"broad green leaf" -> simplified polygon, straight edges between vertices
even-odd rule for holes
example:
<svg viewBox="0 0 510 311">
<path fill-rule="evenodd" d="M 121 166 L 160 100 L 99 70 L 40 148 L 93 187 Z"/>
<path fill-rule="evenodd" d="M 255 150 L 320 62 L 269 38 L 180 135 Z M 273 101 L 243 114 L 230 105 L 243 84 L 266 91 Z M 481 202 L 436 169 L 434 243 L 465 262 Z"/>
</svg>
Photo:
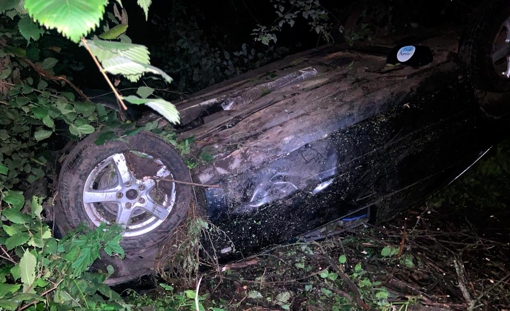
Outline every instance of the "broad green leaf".
<svg viewBox="0 0 510 311">
<path fill-rule="evenodd" d="M 390 256 L 391 254 L 391 248 L 387 246 L 385 247 L 381 250 L 381 256 L 386 257 Z"/>
<path fill-rule="evenodd" d="M 77 259 L 70 265 L 76 270 L 72 273 L 75 275 L 79 275 L 88 269 L 91 264 L 98 258 L 100 257 L 99 253 L 98 251 L 96 255 L 94 253 L 90 247 L 83 247 L 81 250 L 79 255 Z"/>
<path fill-rule="evenodd" d="M 29 234 L 25 232 L 21 232 L 21 233 L 14 234 L 14 235 L 8 238 L 7 239 L 5 243 L 6 246 L 8 250 L 14 249 L 16 247 L 26 243 L 30 239 L 30 235 Z"/>
<path fill-rule="evenodd" d="M 78 42 L 85 35 L 98 26 L 103 15 L 108 1 L 106 0 L 75 0 L 71 1 L 67 0 L 25 0 L 24 7 L 32 18 L 44 26 L 51 29 L 57 29 L 57 31 L 74 42 Z"/>
<path fill-rule="evenodd" d="M 5 218 L 13 223 L 18 224 L 23 224 L 30 223 L 32 218 L 28 215 L 24 214 L 17 208 L 10 208 L 12 209 L 7 209 L 2 211 L 2 216 L 6 217 Z"/>
<path fill-rule="evenodd" d="M 146 18 L 147 21 L 148 19 L 148 11 L 151 4 L 152 0 L 137 0 L 138 5 L 142 8 L 145 14 Z"/>
<path fill-rule="evenodd" d="M 23 15 L 25 16 L 22 16 L 18 23 L 19 30 L 21 35 L 29 42 L 33 39 L 33 41 L 37 41 L 41 36 L 44 32 L 44 30 L 40 28 L 38 24 L 33 21 L 28 15 Z"/>
<path fill-rule="evenodd" d="M 18 233 L 20 233 L 20 231 L 16 228 L 14 226 L 10 226 L 4 225 L 2 227 L 5 232 L 10 236 L 12 236 Z"/>
<path fill-rule="evenodd" d="M 101 35 L 99 35 L 99 38 L 107 40 L 112 40 L 116 39 L 121 35 L 125 33 L 128 27 L 128 25 L 124 24 L 119 24 L 112 28 L 107 31 Z"/>
<path fill-rule="evenodd" d="M 3 69 L 0 75 L 0 79 L 6 79 L 11 75 L 12 71 L 12 69 L 10 68 L 6 68 L 4 69 Z"/>
<path fill-rule="evenodd" d="M 145 104 L 159 113 L 164 117 L 170 122 L 175 124 L 179 123 L 179 113 L 174 105 L 162 99 L 144 99 L 136 97 L 131 95 L 124 98 L 127 101 L 134 104 Z"/>
<path fill-rule="evenodd" d="M 143 45 L 132 44 L 117 42 L 105 41 L 97 39 L 93 40 L 88 40 L 86 41 L 93 54 L 97 57 L 100 62 L 119 56 L 124 57 L 138 63 L 145 64 L 150 64 L 149 50 Z"/>
<path fill-rule="evenodd" d="M 344 254 L 340 256 L 339 259 L 338 258 L 340 264 L 345 264 L 347 261 L 346 254 L 345 256 Z"/>
<path fill-rule="evenodd" d="M 34 138 L 38 141 L 44 140 L 45 139 L 51 136 L 53 132 L 52 131 L 44 130 L 39 130 L 34 133 Z"/>
<path fill-rule="evenodd" d="M 118 56 L 120 57 L 116 57 L 104 60 L 102 64 L 105 70 L 113 74 L 122 74 L 132 82 L 136 82 L 140 78 L 143 73 L 151 73 L 159 75 L 163 77 L 168 83 L 172 83 L 172 78 L 159 68 L 153 66 L 140 63 L 134 61 L 128 58 L 122 57 Z"/>
<path fill-rule="evenodd" d="M 104 248 L 104 250 L 109 256 L 113 256 L 114 254 L 118 254 L 122 256 L 124 255 L 124 251 L 122 247 L 121 247 L 119 243 L 120 243 L 121 236 L 119 233 L 118 237 L 110 240 L 106 241 Z"/>
<path fill-rule="evenodd" d="M 3 199 L 3 201 L 9 204 L 11 204 L 14 209 L 20 209 L 23 207 L 25 200 L 22 192 L 20 191 L 15 191 L 11 190 L 6 193 Z M 4 210 L 2 211 L 3 215 L 7 217 L 5 213 L 9 212 L 11 210 Z M 14 222 L 13 220 L 9 219 L 9 220 Z"/>
<path fill-rule="evenodd" d="M 21 274 L 20 273 L 22 283 L 27 287 L 31 286 L 34 282 L 35 280 L 35 276 L 37 260 L 35 256 L 28 250 L 25 250 L 25 252 L 19 263 L 20 270 Z"/>
<path fill-rule="evenodd" d="M 45 58 L 41 64 L 41 67 L 47 70 L 52 69 L 58 62 L 58 60 L 54 58 Z"/>
<path fill-rule="evenodd" d="M 48 115 L 42 119 L 43 122 L 46 126 L 51 128 L 54 129 L 55 125 L 53 119 Z"/>
<path fill-rule="evenodd" d="M 6 310 L 16 310 L 19 304 L 9 299 L 3 300 L 5 299 L 1 299 L 0 302 L 0 309 L 3 308 Z"/>
<path fill-rule="evenodd" d="M 8 167 L 0 163 L 0 174 L 5 175 L 7 175 L 8 171 Z"/>
<path fill-rule="evenodd" d="M 19 4 L 20 0 L 4 0 L 0 1 L 0 13 L 2 13 L 6 11 L 14 8 Z"/>
<path fill-rule="evenodd" d="M 196 295 L 194 290 L 185 290 L 184 292 L 187 297 L 191 299 L 195 298 L 195 294 Z"/>
<path fill-rule="evenodd" d="M 3 298 L 6 294 L 11 293 L 11 294 L 14 293 L 20 289 L 21 285 L 22 284 L 10 284 L 0 283 L 0 298 Z"/>
<path fill-rule="evenodd" d="M 33 106 L 32 111 L 35 117 L 41 120 L 49 115 L 49 110 L 45 107 L 34 107 Z"/>
<path fill-rule="evenodd" d="M 137 88 L 137 95 L 138 95 L 143 98 L 147 98 L 153 94 L 154 90 L 155 89 L 148 87 L 144 86 Z"/>
</svg>

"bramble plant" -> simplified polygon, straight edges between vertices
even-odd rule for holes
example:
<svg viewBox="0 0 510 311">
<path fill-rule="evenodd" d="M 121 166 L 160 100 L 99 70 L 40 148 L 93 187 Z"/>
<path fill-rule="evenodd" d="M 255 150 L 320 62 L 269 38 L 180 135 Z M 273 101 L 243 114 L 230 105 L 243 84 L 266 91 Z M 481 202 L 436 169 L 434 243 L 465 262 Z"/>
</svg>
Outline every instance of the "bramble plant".
<svg viewBox="0 0 510 311">
<path fill-rule="evenodd" d="M 1 206 L 0 215 L 3 224 L 0 230 L 1 259 L 0 264 L 0 310 L 67 310 L 76 309 L 99 310 L 123 310 L 125 305 L 120 296 L 102 282 L 114 271 L 111 267 L 101 273 L 92 273 L 86 272 L 95 260 L 99 258 L 101 248 L 110 256 L 123 256 L 123 251 L 119 244 L 121 228 L 102 225 L 92 231 L 87 228 L 83 228 L 69 234 L 60 240 L 53 237 L 49 226 L 43 222 L 41 200 L 35 197 L 28 203 L 29 211 L 24 211 L 25 201 L 22 192 L 9 191 L 1 193 L 0 202 Z"/>
</svg>

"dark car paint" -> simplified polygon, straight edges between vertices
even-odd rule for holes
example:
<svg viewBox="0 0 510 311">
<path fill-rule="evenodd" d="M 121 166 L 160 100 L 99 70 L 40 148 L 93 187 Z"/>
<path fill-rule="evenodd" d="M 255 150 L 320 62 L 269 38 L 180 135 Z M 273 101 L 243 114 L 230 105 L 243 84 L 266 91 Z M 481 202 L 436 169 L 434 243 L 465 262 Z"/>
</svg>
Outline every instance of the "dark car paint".
<svg viewBox="0 0 510 311">
<path fill-rule="evenodd" d="M 455 176 L 508 131 L 505 121 L 493 122 L 480 112 L 478 99 L 456 58 L 457 33 L 449 33 L 421 41 L 435 52 L 432 64 L 419 68 L 403 67 L 386 70 L 385 61 L 392 44 L 348 49 L 344 46 L 329 46 L 296 55 L 256 71 L 205 90 L 188 100 L 177 104 L 184 125 L 181 129 L 180 138 L 196 137 L 192 152 L 199 159 L 204 153 L 213 158 L 212 162 L 193 169 L 192 173 L 200 183 L 220 185 L 220 188 L 205 188 L 205 209 L 210 220 L 224 232 L 215 242 L 218 257 L 234 258 L 255 252 L 269 245 L 283 242 L 341 217 L 366 215 L 379 222 L 389 220 L 406 208 L 416 203 Z"/>
</svg>

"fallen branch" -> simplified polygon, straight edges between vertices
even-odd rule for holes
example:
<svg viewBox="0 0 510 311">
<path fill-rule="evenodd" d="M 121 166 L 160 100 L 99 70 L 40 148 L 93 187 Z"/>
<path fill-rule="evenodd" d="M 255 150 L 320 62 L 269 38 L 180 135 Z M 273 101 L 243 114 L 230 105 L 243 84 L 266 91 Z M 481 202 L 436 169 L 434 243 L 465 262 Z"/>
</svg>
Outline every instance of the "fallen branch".
<svg viewBox="0 0 510 311">
<path fill-rule="evenodd" d="M 468 305 L 468 309 L 466 310 L 470 311 L 474 310 L 476 301 L 472 299 L 472 298 L 466 285 L 467 281 L 465 275 L 465 271 L 464 266 L 459 260 L 455 259 L 453 261 L 458 278 L 459 287 L 465 300 Z"/>
</svg>

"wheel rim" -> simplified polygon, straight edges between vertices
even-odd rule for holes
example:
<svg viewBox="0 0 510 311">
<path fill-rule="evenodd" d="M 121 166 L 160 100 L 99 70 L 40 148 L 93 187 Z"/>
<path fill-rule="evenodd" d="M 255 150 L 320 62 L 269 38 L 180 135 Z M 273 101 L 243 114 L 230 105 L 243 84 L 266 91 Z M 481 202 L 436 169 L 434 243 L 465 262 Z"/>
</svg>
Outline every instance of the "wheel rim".
<svg viewBox="0 0 510 311">
<path fill-rule="evenodd" d="M 492 55 L 492 59 L 496 72 L 501 73 L 502 77 L 510 78 L 510 15 L 503 23 L 494 41 Z"/>
<path fill-rule="evenodd" d="M 126 152 L 113 154 L 95 166 L 88 176 L 84 186 L 83 195 L 83 207 L 90 221 L 98 226 L 103 222 L 110 224 L 117 223 L 124 228 L 123 237 L 129 237 L 143 235 L 155 229 L 169 216 L 175 203 L 175 183 L 166 181 L 157 182 L 162 179 L 172 179 L 171 172 L 161 161 L 141 152 Z M 138 159 L 134 164 L 127 160 L 134 157 Z"/>
</svg>

